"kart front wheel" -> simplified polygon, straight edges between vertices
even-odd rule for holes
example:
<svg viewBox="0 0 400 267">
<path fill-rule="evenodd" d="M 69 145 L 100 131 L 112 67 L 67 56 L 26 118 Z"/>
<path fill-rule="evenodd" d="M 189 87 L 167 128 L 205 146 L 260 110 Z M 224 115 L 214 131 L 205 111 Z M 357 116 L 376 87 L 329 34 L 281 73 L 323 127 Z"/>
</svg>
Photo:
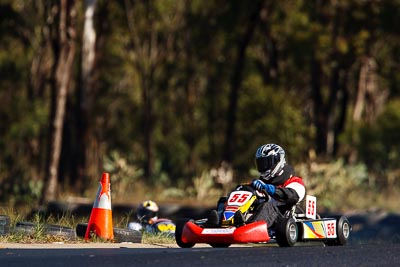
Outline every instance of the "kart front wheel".
<svg viewBox="0 0 400 267">
<path fill-rule="evenodd" d="M 297 241 L 298 237 L 298 228 L 296 223 L 294 219 L 292 218 L 281 218 L 283 219 L 279 219 L 276 223 L 276 240 L 279 246 L 284 247 L 290 247 L 294 246 Z"/>
<path fill-rule="evenodd" d="M 182 240 L 182 236 L 184 227 L 187 222 L 193 222 L 193 220 L 189 219 L 181 219 L 176 222 L 175 237 L 176 242 L 179 247 L 184 248 L 191 248 L 196 244 L 192 243 L 187 243 Z"/>
</svg>

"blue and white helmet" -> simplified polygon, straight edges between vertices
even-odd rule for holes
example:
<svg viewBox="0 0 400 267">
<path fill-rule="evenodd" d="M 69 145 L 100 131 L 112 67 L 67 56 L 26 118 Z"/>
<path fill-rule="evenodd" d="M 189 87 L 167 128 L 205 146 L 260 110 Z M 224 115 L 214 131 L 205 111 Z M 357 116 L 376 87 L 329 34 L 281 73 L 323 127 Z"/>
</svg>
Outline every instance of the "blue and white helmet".
<svg viewBox="0 0 400 267">
<path fill-rule="evenodd" d="M 285 156 L 285 152 L 281 146 L 274 144 L 266 144 L 259 147 L 256 152 L 255 159 L 255 163 L 258 170 L 260 174 L 260 178 L 268 181 L 273 178 L 282 174 L 283 173 L 283 169 L 286 163 Z"/>
</svg>

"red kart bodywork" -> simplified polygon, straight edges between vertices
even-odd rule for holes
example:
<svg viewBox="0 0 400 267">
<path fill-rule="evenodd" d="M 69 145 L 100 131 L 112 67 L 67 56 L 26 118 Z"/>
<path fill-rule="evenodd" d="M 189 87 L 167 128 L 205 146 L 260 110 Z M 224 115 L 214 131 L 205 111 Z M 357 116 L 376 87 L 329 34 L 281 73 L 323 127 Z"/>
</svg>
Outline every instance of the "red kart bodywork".
<svg viewBox="0 0 400 267">
<path fill-rule="evenodd" d="M 271 239 L 269 235 L 266 222 L 262 221 L 255 222 L 242 226 L 238 227 L 218 228 L 204 228 L 199 226 L 194 223 L 189 221 L 185 225 L 183 229 L 182 236 L 182 241 L 185 243 L 205 243 L 212 244 L 210 243 L 229 244 L 267 242 Z"/>
</svg>

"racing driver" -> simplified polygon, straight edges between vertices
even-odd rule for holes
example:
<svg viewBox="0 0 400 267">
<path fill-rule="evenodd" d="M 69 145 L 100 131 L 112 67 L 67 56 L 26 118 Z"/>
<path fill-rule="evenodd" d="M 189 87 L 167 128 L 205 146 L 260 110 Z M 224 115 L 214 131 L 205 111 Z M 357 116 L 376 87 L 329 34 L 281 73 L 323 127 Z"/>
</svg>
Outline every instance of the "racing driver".
<svg viewBox="0 0 400 267">
<path fill-rule="evenodd" d="M 280 146 L 276 144 L 264 144 L 257 149 L 255 156 L 255 164 L 260 175 L 258 179 L 253 180 L 251 184 L 253 188 L 260 192 L 265 192 L 270 196 L 269 200 L 264 202 L 259 205 L 255 213 L 249 218 L 247 222 L 251 222 L 263 220 L 267 222 L 268 227 L 272 227 L 278 218 L 282 217 L 285 212 L 290 209 L 305 197 L 305 186 L 301 177 L 295 175 L 294 168 L 286 162 L 284 149 Z"/>
</svg>

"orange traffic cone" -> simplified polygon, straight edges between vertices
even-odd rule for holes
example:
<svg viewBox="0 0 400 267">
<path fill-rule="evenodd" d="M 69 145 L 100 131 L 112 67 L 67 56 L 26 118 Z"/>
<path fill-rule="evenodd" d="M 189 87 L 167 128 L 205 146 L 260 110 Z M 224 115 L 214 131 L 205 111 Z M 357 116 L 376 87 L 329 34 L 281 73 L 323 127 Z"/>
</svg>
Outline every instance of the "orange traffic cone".
<svg viewBox="0 0 400 267">
<path fill-rule="evenodd" d="M 95 202 L 94 203 L 85 235 L 85 240 L 89 239 L 92 231 L 94 233 L 99 237 L 110 240 L 114 239 L 113 230 L 112 216 L 111 203 L 110 178 L 108 173 L 103 173 L 98 190 Z"/>
</svg>

